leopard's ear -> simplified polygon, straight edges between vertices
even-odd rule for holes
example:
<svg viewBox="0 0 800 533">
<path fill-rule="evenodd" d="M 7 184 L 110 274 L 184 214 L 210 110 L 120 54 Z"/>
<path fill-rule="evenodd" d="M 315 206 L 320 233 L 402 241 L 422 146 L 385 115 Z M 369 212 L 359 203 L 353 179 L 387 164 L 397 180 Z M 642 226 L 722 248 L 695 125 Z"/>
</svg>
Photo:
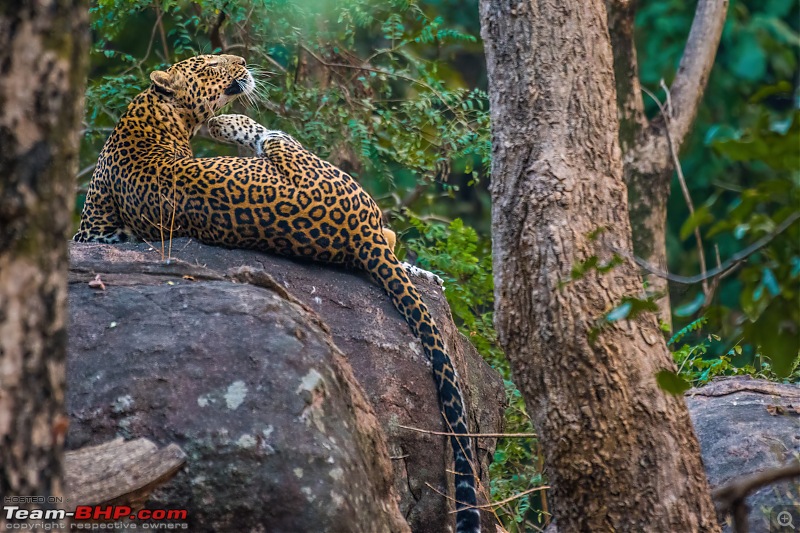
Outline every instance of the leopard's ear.
<svg viewBox="0 0 800 533">
<path fill-rule="evenodd" d="M 175 92 L 183 87 L 185 79 L 179 72 L 175 72 L 171 73 L 166 71 L 155 70 L 150 75 L 151 82 L 157 91 L 167 95 L 174 95 Z"/>
</svg>

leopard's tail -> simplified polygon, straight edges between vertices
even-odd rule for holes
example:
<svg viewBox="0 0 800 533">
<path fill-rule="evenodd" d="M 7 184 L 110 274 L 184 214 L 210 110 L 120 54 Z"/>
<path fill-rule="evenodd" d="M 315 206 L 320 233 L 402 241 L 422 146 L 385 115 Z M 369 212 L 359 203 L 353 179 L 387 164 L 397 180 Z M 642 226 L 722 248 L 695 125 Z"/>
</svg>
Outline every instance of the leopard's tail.
<svg viewBox="0 0 800 533">
<path fill-rule="evenodd" d="M 420 295 L 391 249 L 383 241 L 371 246 L 365 246 L 360 250 L 359 257 L 364 268 L 379 285 L 387 292 L 396 308 L 405 318 L 413 332 L 421 341 L 425 355 L 432 364 L 433 373 L 439 395 L 439 401 L 449 432 L 453 433 L 450 438 L 454 455 L 455 489 L 457 533 L 480 533 L 480 517 L 477 505 L 475 478 L 472 471 L 473 455 L 471 441 L 468 435 L 467 416 L 457 373 L 451 360 L 447 354 L 439 331 Z"/>
</svg>

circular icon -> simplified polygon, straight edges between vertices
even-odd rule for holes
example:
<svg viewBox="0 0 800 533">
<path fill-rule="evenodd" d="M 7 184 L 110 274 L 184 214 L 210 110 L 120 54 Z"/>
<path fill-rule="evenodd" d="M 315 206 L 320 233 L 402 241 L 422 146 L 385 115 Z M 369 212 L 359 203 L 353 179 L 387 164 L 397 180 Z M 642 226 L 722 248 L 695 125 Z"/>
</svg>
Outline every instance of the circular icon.
<svg viewBox="0 0 800 533">
<path fill-rule="evenodd" d="M 777 516 L 777 521 L 780 526 L 785 527 L 789 527 L 794 530 L 795 528 L 793 524 L 793 518 L 791 514 L 787 511 L 781 511 Z"/>
</svg>

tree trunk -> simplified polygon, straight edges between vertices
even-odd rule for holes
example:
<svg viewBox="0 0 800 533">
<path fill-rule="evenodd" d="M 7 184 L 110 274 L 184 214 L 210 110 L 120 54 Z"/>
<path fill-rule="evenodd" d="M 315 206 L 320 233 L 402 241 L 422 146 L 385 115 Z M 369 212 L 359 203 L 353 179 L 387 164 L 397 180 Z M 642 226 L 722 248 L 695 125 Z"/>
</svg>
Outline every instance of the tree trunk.
<svg viewBox="0 0 800 533">
<path fill-rule="evenodd" d="M 694 19 L 677 74 L 670 90 L 667 102 L 667 117 L 660 116 L 648 123 L 644 110 L 642 91 L 638 76 L 638 63 L 633 33 L 637 0 L 606 0 L 609 27 L 613 54 L 620 127 L 619 137 L 623 153 L 623 175 L 628 188 L 628 201 L 633 232 L 633 250 L 636 255 L 660 270 L 668 271 L 666 247 L 667 206 L 675 164 L 670 148 L 672 141 L 674 152 L 678 153 L 692 126 L 714 61 L 728 6 L 728 0 L 699 0 Z M 663 295 L 658 301 L 660 319 L 671 326 L 671 311 L 667 280 L 654 275 L 647 275 L 650 292 Z"/>
<path fill-rule="evenodd" d="M 613 59 L 603 0 L 481 0 L 482 33 L 487 57 L 493 140 L 492 184 L 496 327 L 540 437 L 553 494 L 556 521 L 562 531 L 719 531 L 696 438 L 682 397 L 665 394 L 656 384 L 655 373 L 675 367 L 652 313 L 612 322 L 603 317 L 628 297 L 642 297 L 642 281 L 634 264 L 626 260 L 605 274 L 594 268 L 572 281 L 573 268 L 596 258 L 599 265 L 610 263 L 616 251 L 630 253 L 631 235 L 620 148 Z"/>
<path fill-rule="evenodd" d="M 79 121 L 82 115 L 88 43 L 87 6 L 82 0 L 9 0 L 0 9 L 0 493 L 4 496 L 62 496 L 62 446 L 68 423 L 64 411 L 64 364 L 66 348 L 66 300 L 67 240 L 75 198 L 74 182 L 77 165 Z M 0 517 L 0 529 L 5 524 L 5 512 Z"/>
</svg>

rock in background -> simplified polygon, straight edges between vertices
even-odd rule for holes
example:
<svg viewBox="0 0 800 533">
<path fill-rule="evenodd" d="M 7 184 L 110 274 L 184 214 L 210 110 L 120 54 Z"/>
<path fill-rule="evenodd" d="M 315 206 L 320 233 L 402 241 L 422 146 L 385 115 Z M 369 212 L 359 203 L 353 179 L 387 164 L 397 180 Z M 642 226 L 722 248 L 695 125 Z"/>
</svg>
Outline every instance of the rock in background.
<svg viewBox="0 0 800 533">
<path fill-rule="evenodd" d="M 431 372 L 417 340 L 381 290 L 359 274 L 252 252 L 211 247 L 176 239 L 171 257 L 183 260 L 166 264 L 149 245 L 71 245 L 69 382 L 68 406 L 72 421 L 68 442 L 70 448 L 101 442 L 115 436 L 146 437 L 160 444 L 177 443 L 189 454 L 189 466 L 167 488 L 157 492 L 153 505 L 191 508 L 192 531 L 403 531 L 405 516 L 414 531 L 444 532 L 453 522 L 452 505 L 435 490 L 451 494 L 446 473 L 453 465 L 445 437 L 402 429 L 402 425 L 444 432 Z M 503 393 L 501 380 L 457 332 L 438 284 L 415 276 L 415 281 L 438 324 L 464 383 L 470 406 L 472 432 L 502 432 Z M 493 439 L 479 439 L 480 474 L 488 492 L 487 462 L 494 450 Z M 88 286 L 98 273 L 106 290 Z M 378 426 L 358 383 L 377 412 Z M 388 455 L 379 426 L 388 437 Z"/>
<path fill-rule="evenodd" d="M 779 467 L 800 458 L 800 386 L 782 384 L 741 376 L 718 379 L 705 386 L 687 392 L 686 400 L 700 443 L 705 466 L 712 488 L 717 488 L 743 476 Z M 769 510 L 777 506 L 791 509 L 800 504 L 800 485 L 796 479 L 764 487 L 751 494 L 746 500 L 749 507 L 749 530 L 755 533 L 769 531 Z"/>
</svg>

